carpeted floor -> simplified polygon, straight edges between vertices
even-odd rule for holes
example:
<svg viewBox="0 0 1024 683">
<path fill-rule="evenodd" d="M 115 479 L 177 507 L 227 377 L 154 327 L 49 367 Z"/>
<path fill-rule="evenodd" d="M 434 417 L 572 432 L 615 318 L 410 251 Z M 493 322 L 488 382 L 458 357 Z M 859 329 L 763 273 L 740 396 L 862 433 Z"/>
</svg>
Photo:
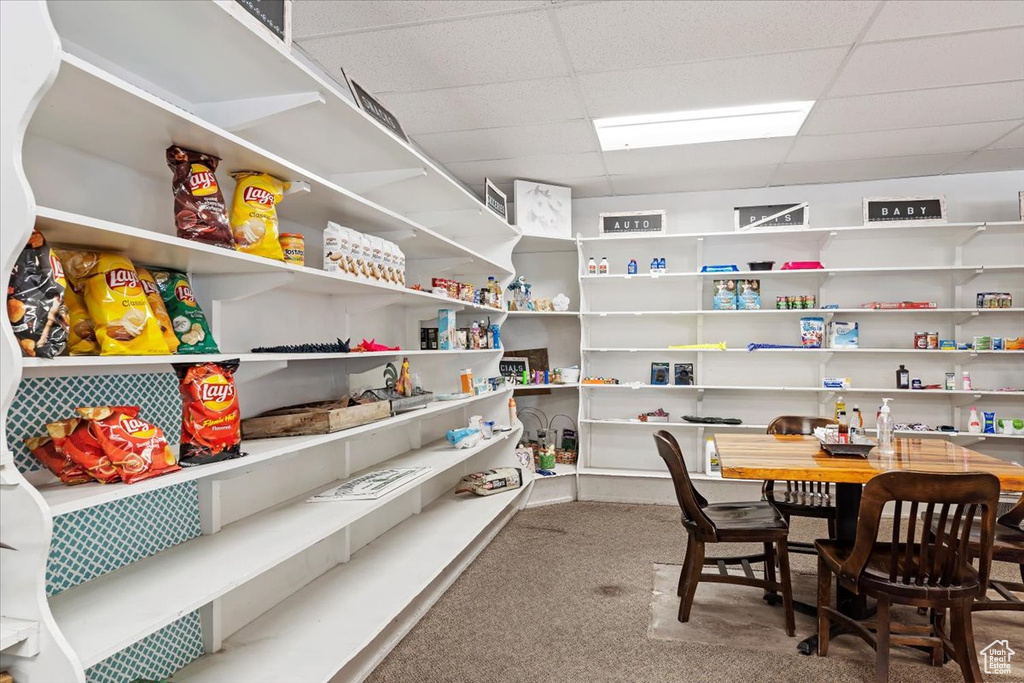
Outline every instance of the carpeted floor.
<svg viewBox="0 0 1024 683">
<path fill-rule="evenodd" d="M 729 681 L 856 682 L 874 680 L 873 652 L 864 644 L 862 661 L 800 656 L 794 646 L 807 632 L 788 640 L 780 626 L 777 637 L 793 642 L 791 653 L 730 647 L 726 635 L 721 646 L 648 639 L 654 563 L 681 564 L 686 546 L 677 507 L 576 502 L 521 511 L 367 680 L 371 683 L 450 682 L 699 682 Z M 892 683 L 962 681 L 958 668 L 952 662 L 943 668 L 894 662 L 889 675 Z M 792 540 L 810 540 L 823 531 L 814 520 L 794 520 Z M 759 590 L 736 587 L 737 600 L 749 601 L 750 610 L 772 610 L 761 601 Z M 794 570 L 815 571 L 813 557 L 793 555 Z M 1007 634 L 1011 644 L 1024 644 L 1024 623 L 1019 634 Z M 992 675 L 988 680 L 1006 683 L 1023 679 Z"/>
</svg>

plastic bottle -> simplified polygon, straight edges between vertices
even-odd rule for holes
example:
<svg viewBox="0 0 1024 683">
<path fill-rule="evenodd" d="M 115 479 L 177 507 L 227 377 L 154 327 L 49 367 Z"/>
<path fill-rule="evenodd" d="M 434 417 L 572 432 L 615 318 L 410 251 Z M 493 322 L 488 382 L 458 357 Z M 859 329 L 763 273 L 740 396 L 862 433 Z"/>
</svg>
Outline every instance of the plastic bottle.
<svg viewBox="0 0 1024 683">
<path fill-rule="evenodd" d="M 705 473 L 710 476 L 721 476 L 720 464 L 713 437 L 707 437 L 705 447 Z"/>
<path fill-rule="evenodd" d="M 587 271 L 589 275 L 596 275 L 598 271 L 598 267 L 596 262 L 592 257 L 588 261 Z"/>
<path fill-rule="evenodd" d="M 838 413 L 837 419 L 839 423 L 838 426 L 838 443 L 850 443 L 850 425 L 845 410 L 843 410 Z"/>
<path fill-rule="evenodd" d="M 964 391 L 972 391 L 972 382 L 968 371 L 964 370 L 962 374 L 962 387 Z"/>
<path fill-rule="evenodd" d="M 635 275 L 638 271 L 637 263 L 635 259 L 631 259 L 627 266 L 627 274 Z"/>
<path fill-rule="evenodd" d="M 845 401 L 843 396 L 839 396 L 835 403 L 834 415 L 834 419 L 838 420 L 840 413 L 845 413 L 846 408 Z"/>
<path fill-rule="evenodd" d="M 896 389 L 910 389 L 910 384 L 909 372 L 902 363 L 896 371 Z"/>
<path fill-rule="evenodd" d="M 509 423 L 510 427 L 514 428 L 517 422 L 517 409 L 516 402 L 514 397 L 510 397 L 508 405 L 509 415 Z"/>
<path fill-rule="evenodd" d="M 982 432 L 982 426 L 978 416 L 976 407 L 971 406 L 968 424 L 968 432 L 970 433 L 977 434 Z"/>
<path fill-rule="evenodd" d="M 598 267 L 598 274 L 605 275 L 609 274 L 609 265 L 608 261 L 606 257 L 602 257 Z"/>
<path fill-rule="evenodd" d="M 472 393 L 473 391 L 474 378 L 472 369 L 463 369 L 460 374 L 460 382 L 462 393 Z"/>
<path fill-rule="evenodd" d="M 894 454 L 894 439 L 893 420 L 888 402 L 894 399 L 889 398 L 883 398 L 883 404 L 879 412 L 877 423 L 878 447 L 879 453 L 886 455 L 890 455 Z"/>
<path fill-rule="evenodd" d="M 861 439 L 864 435 L 864 427 L 863 416 L 858 405 L 855 404 L 853 408 L 852 415 L 850 421 L 850 426 L 851 442 L 861 442 Z"/>
</svg>

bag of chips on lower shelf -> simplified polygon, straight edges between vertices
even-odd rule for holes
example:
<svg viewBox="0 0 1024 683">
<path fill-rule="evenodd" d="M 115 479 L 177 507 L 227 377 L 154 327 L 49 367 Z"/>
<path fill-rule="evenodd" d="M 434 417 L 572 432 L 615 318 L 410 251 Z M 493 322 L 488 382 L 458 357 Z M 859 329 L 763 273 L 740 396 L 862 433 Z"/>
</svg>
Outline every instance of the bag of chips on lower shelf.
<svg viewBox="0 0 1024 683">
<path fill-rule="evenodd" d="M 23 356 L 52 358 L 63 354 L 67 344 L 68 328 L 64 303 L 65 282 L 61 264 L 38 231 L 33 231 L 28 242 L 15 262 L 9 282 L 7 296 L 7 311 L 14 335 L 18 340 Z"/>
<path fill-rule="evenodd" d="M 487 496 L 504 491 L 520 488 L 523 483 L 522 472 L 521 468 L 503 467 L 467 475 L 462 478 L 455 489 L 455 494 L 469 492 L 481 496 Z"/>
<path fill-rule="evenodd" d="M 36 459 L 48 469 L 65 484 L 74 485 L 94 481 L 83 468 L 75 463 L 65 454 L 59 453 L 53 440 L 50 436 L 40 436 L 27 438 L 23 440 L 26 446 Z"/>
<path fill-rule="evenodd" d="M 91 432 L 124 482 L 129 484 L 179 470 L 175 454 L 170 448 L 161 428 L 139 417 L 140 408 L 136 406 L 102 406 L 98 407 L 81 407 L 76 410 L 89 423 Z"/>
<path fill-rule="evenodd" d="M 104 452 L 101 444 L 91 432 L 88 422 L 79 418 L 71 418 L 46 424 L 46 430 L 53 440 L 58 453 L 67 456 L 75 463 L 83 468 L 90 477 L 102 483 L 109 483 L 119 480 L 120 476 L 108 457 Z"/>
<path fill-rule="evenodd" d="M 241 457 L 241 428 L 240 411 L 234 377 L 239 361 L 235 359 L 218 363 L 174 364 L 174 369 L 180 380 L 179 387 L 183 403 L 182 412 L 182 430 L 179 463 L 185 467 Z"/>
</svg>

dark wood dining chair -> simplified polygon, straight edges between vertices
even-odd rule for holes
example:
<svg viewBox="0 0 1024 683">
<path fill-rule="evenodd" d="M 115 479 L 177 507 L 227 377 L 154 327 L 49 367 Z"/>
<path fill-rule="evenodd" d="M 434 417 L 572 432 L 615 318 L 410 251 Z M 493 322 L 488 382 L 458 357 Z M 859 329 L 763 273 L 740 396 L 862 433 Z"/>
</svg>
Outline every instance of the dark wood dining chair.
<svg viewBox="0 0 1024 683">
<path fill-rule="evenodd" d="M 941 665 L 944 653 L 953 656 L 966 681 L 981 681 L 971 621 L 972 603 L 983 593 L 989 575 L 1000 480 L 991 474 L 930 474 L 911 472 L 886 472 L 871 479 L 863 491 L 856 538 L 853 543 L 824 539 L 814 542 L 818 552 L 818 655 L 827 656 L 831 621 L 837 620 L 876 649 L 876 681 L 887 681 L 890 644 L 910 645 L 932 649 L 931 664 Z M 854 621 L 830 606 L 832 574 L 844 588 L 858 595 L 867 595 L 877 600 L 877 614 L 874 623 Z M 890 607 L 893 603 L 929 608 L 934 618 L 927 625 L 905 625 L 891 622 Z M 884 505 L 894 501 L 893 531 L 889 542 L 878 542 L 879 524 Z M 970 538 L 973 528 L 978 530 L 978 570 L 971 565 Z M 943 624 L 946 610 L 950 611 L 950 635 L 946 635 Z M 924 520 L 918 532 L 918 510 L 923 507 Z M 934 533 L 929 533 L 934 519 L 938 521 Z M 909 514 L 902 516 L 908 502 Z"/>
<path fill-rule="evenodd" d="M 829 538 L 835 538 L 836 509 L 830 482 L 786 481 L 784 491 L 775 489 L 776 481 L 766 479 L 762 488 L 762 496 L 779 510 L 788 524 L 793 516 L 827 519 Z M 765 432 L 770 435 L 812 435 L 815 428 L 836 424 L 836 420 L 826 418 L 786 415 L 773 419 Z M 812 543 L 794 541 L 789 544 L 790 551 L 805 554 L 816 554 Z"/>
<path fill-rule="evenodd" d="M 730 583 L 781 592 L 783 597 L 786 633 L 792 637 L 795 633 L 795 628 L 787 542 L 788 526 L 779 512 L 766 501 L 709 504 L 693 487 L 678 443 L 669 432 L 661 430 L 654 435 L 658 451 L 669 469 L 682 515 L 682 524 L 688 535 L 686 552 L 677 592 L 680 597 L 679 621 L 684 623 L 688 621 L 698 582 Z M 705 557 L 705 545 L 720 542 L 763 543 L 764 553 L 755 555 L 717 558 Z M 756 578 L 750 563 L 764 563 L 765 578 Z M 743 576 L 728 574 L 728 565 L 742 566 Z M 703 566 L 717 566 L 718 573 L 702 573 Z M 776 581 L 775 565 L 777 556 L 780 580 Z"/>
<path fill-rule="evenodd" d="M 990 579 L 987 586 L 998 595 L 1003 599 L 989 599 L 987 593 L 973 604 L 973 611 L 1007 610 L 1024 612 L 1024 602 L 1015 594 L 1024 592 L 1024 515 L 1024 493 L 1012 508 L 996 520 L 992 548 L 992 562 L 1005 562 L 1017 565 L 1021 578 L 1021 582 L 1007 581 Z M 972 558 L 979 558 L 982 554 L 980 533 L 973 529 L 969 541 L 969 551 Z"/>
</svg>

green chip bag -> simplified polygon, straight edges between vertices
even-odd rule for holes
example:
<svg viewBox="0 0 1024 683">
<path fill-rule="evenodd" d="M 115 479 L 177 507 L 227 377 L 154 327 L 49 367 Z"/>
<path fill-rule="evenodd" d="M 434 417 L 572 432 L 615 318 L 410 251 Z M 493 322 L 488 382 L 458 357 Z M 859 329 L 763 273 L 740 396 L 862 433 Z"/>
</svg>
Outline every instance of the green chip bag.
<svg viewBox="0 0 1024 683">
<path fill-rule="evenodd" d="M 149 271 L 156 282 L 176 336 L 181 341 L 177 354 L 194 354 L 219 353 L 219 349 L 213 337 L 202 310 L 194 297 L 190 283 L 185 273 L 179 271 L 150 268 Z"/>
</svg>

